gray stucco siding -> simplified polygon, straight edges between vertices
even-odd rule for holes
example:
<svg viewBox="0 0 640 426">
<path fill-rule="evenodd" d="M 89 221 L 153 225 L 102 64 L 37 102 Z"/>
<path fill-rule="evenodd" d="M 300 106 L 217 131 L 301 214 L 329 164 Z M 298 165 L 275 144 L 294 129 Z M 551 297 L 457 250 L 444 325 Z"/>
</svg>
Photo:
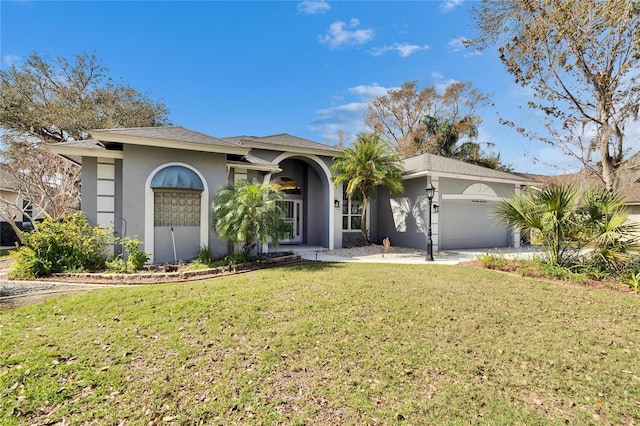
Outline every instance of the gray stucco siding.
<svg viewBox="0 0 640 426">
<path fill-rule="evenodd" d="M 437 190 L 441 197 L 442 194 L 461 194 L 471 185 L 479 183 L 487 185 L 495 192 L 498 197 L 506 198 L 512 196 L 514 193 L 514 184 L 506 183 L 488 182 L 465 179 L 457 179 L 440 177 Z M 423 179 L 423 192 L 426 185 L 426 180 Z"/>
<path fill-rule="evenodd" d="M 474 200 L 472 194 L 466 199 L 448 199 L 447 195 L 461 195 L 470 185 L 481 183 L 491 188 L 499 199 L 514 195 L 515 184 L 490 182 L 481 182 L 469 179 L 439 178 L 436 182 L 437 192 L 432 205 L 439 205 L 439 213 L 432 212 L 432 233 L 435 246 L 438 250 L 493 247 L 504 247 L 511 244 L 511 234 L 505 225 L 496 220 L 492 213 L 496 200 Z M 389 191 L 381 186 L 378 191 L 378 197 L 372 209 L 377 217 L 375 221 L 376 227 L 372 234 L 372 241 L 378 241 L 388 236 L 392 245 L 425 249 L 427 242 L 428 210 L 425 189 L 427 185 L 426 177 L 406 180 L 403 194 L 399 196 L 390 195 Z"/>
<path fill-rule="evenodd" d="M 82 160 L 81 196 L 81 207 L 90 224 L 94 227 L 97 223 L 97 159 L 94 157 L 83 157 Z"/>
<path fill-rule="evenodd" d="M 425 191 L 426 183 L 424 179 L 412 179 L 404 182 L 404 193 L 398 196 L 392 195 L 387 188 L 379 187 L 375 203 L 372 203 L 372 210 L 376 210 L 376 232 L 371 234 L 372 241 L 377 241 L 388 237 L 392 245 L 421 249 L 426 249 L 426 235 L 424 227 L 427 211 L 421 208 L 417 201 L 426 195 Z"/>
<path fill-rule="evenodd" d="M 220 154 L 162 148 L 154 148 L 131 145 L 124 145 L 122 171 L 123 192 L 122 203 L 122 213 L 127 222 L 127 234 L 143 239 L 145 234 L 145 200 L 146 182 L 154 170 L 169 163 L 183 163 L 195 168 L 204 178 L 209 191 L 209 199 L 200 201 L 210 207 L 216 192 L 226 184 L 226 155 Z M 215 253 L 227 253 L 227 242 L 217 237 L 211 229 L 207 229 L 209 249 Z M 210 221 L 208 220 L 200 225 L 210 228 Z M 166 247 L 171 257 L 173 257 L 172 247 Z M 199 238 L 195 248 L 199 249 Z"/>
<path fill-rule="evenodd" d="M 155 227 L 154 250 L 155 256 L 154 263 L 161 263 L 174 262 L 173 244 L 175 239 L 176 258 L 180 260 L 190 260 L 196 257 L 200 246 L 192 242 L 199 241 L 199 235 L 200 231 L 199 227 L 188 226 L 162 227 Z M 226 254 L 226 250 L 222 252 L 211 251 L 214 256 L 220 256 Z"/>
</svg>

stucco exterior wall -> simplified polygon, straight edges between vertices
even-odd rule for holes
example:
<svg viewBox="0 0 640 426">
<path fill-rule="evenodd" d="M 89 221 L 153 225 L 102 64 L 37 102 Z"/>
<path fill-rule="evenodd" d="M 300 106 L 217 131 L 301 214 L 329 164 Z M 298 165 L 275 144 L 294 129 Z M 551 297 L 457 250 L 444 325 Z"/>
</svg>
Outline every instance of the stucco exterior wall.
<svg viewBox="0 0 640 426">
<path fill-rule="evenodd" d="M 514 184 L 508 183 L 484 182 L 480 182 L 475 180 L 465 179 L 458 179 L 441 177 L 439 180 L 439 185 L 438 192 L 441 194 L 462 194 L 471 184 L 481 183 L 486 185 L 493 189 L 498 197 L 502 197 L 504 198 L 512 196 L 514 193 Z M 426 180 L 423 179 L 423 191 L 426 186 Z"/>
<path fill-rule="evenodd" d="M 94 227 L 97 223 L 97 159 L 92 157 L 82 157 L 82 164 L 81 195 L 81 209 L 85 214 L 90 224 Z"/>
<path fill-rule="evenodd" d="M 426 249 L 426 231 L 424 227 L 426 215 L 426 211 L 422 209 L 418 201 L 426 195 L 425 191 L 426 183 L 425 179 L 413 179 L 404 181 L 404 193 L 398 196 L 391 195 L 388 189 L 383 187 L 378 188 L 378 194 L 371 210 L 377 210 L 375 232 L 371 234 L 372 241 L 378 241 L 388 237 L 392 245 L 414 248 L 422 250 Z"/>
<path fill-rule="evenodd" d="M 471 185 L 480 183 L 476 180 L 435 177 L 434 181 L 437 191 L 432 203 L 432 235 L 434 250 L 479 247 L 502 247 L 510 245 L 513 239 L 505 224 L 501 224 L 491 216 L 491 208 L 496 201 L 478 200 L 475 204 L 470 196 L 467 200 L 451 200 L 446 197 L 452 194 L 460 195 Z M 386 188 L 379 188 L 377 199 L 372 210 L 377 216 L 372 227 L 372 241 L 379 241 L 388 236 L 392 245 L 415 248 L 425 250 L 427 245 L 428 211 L 428 203 L 425 189 L 428 183 L 426 178 L 404 180 L 404 193 L 399 196 L 390 195 Z M 508 183 L 480 182 L 493 190 L 498 198 L 512 197 L 515 191 L 515 185 Z M 433 212 L 433 205 L 438 205 L 440 212 Z M 469 233 L 469 226 L 478 233 Z M 465 217 L 460 219 L 461 211 Z"/>
<path fill-rule="evenodd" d="M 122 166 L 123 195 L 122 200 L 122 215 L 127 221 L 127 234 L 143 240 L 145 235 L 145 199 L 146 183 L 153 171 L 159 167 L 171 163 L 184 163 L 196 169 L 204 178 L 209 191 L 208 198 L 200 201 L 209 207 L 218 189 L 226 184 L 226 155 L 173 149 L 144 147 L 133 145 L 125 145 L 123 150 L 124 158 Z M 208 245 L 212 253 L 217 254 L 227 253 L 227 242 L 217 237 L 211 229 L 210 214 L 200 225 L 206 228 L 208 235 Z M 159 242 L 165 245 L 157 245 L 160 250 L 157 254 L 154 249 L 154 262 L 173 261 L 173 249 L 171 244 L 164 244 L 164 239 L 160 238 Z M 193 245 L 192 256 L 181 250 L 185 257 L 195 257 L 199 248 L 199 242 Z M 184 229 L 185 239 L 192 230 Z M 145 245 L 144 250 L 149 252 L 150 248 Z"/>
<path fill-rule="evenodd" d="M 640 205 L 630 205 L 632 206 L 628 206 L 629 212 L 629 220 L 639 225 L 640 227 Z M 634 233 L 638 236 L 640 236 L 640 230 L 639 230 Z"/>
</svg>

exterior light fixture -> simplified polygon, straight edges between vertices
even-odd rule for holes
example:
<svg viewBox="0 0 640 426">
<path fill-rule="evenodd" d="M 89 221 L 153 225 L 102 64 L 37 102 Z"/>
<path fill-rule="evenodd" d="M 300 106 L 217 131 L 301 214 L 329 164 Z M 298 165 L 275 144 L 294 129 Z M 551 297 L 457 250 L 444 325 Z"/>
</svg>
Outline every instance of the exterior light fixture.
<svg viewBox="0 0 640 426">
<path fill-rule="evenodd" d="M 340 208 L 340 201 L 337 199 L 335 199 L 334 202 L 334 207 L 336 208 Z"/>
<path fill-rule="evenodd" d="M 428 201 L 428 221 L 427 244 L 427 252 L 426 261 L 434 261 L 433 254 L 432 228 L 432 205 L 433 199 L 435 195 L 436 189 L 433 185 L 430 180 L 426 189 Z"/>
</svg>

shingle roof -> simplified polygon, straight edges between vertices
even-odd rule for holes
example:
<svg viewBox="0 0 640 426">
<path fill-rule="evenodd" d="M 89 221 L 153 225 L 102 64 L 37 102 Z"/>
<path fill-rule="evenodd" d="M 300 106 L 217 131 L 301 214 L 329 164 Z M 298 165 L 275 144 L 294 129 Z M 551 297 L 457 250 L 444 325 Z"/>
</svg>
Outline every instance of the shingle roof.
<svg viewBox="0 0 640 426">
<path fill-rule="evenodd" d="M 0 163 L 0 189 L 12 191 L 16 189 L 18 185 L 17 180 L 13 174 L 9 170 L 9 166 L 3 163 Z"/>
<path fill-rule="evenodd" d="M 292 148 L 302 148 L 316 150 L 334 151 L 337 154 L 342 152 L 342 148 L 311 141 L 285 133 L 284 133 L 263 137 L 247 136 L 240 136 L 225 138 L 226 140 L 250 147 L 255 143 L 282 146 L 284 150 Z"/>
<path fill-rule="evenodd" d="M 58 146 L 76 148 L 96 149 L 100 149 L 102 150 L 106 148 L 97 140 L 89 139 L 91 140 L 82 140 L 76 141 L 60 142 L 51 145 Z"/>
<path fill-rule="evenodd" d="M 105 133 L 116 135 L 138 137 L 176 141 L 197 143 L 211 145 L 222 146 L 239 147 L 238 143 L 224 139 L 217 138 L 209 135 L 184 128 L 180 126 L 173 127 L 150 127 L 128 128 L 104 129 L 94 129 L 88 133 L 96 132 Z"/>
<path fill-rule="evenodd" d="M 456 174 L 460 175 L 509 180 L 527 182 L 527 179 L 516 174 L 505 172 L 468 163 L 458 160 L 427 153 L 412 157 L 402 160 L 405 174 L 408 175 L 427 171 Z"/>
</svg>

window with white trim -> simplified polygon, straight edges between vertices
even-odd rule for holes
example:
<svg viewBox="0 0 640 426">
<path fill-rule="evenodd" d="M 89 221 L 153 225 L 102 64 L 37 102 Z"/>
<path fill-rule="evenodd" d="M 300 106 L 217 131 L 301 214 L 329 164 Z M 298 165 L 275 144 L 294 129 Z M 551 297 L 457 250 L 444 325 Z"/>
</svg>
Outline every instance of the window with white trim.
<svg viewBox="0 0 640 426">
<path fill-rule="evenodd" d="M 342 230 L 361 230 L 361 217 L 363 204 L 361 195 L 358 190 L 353 196 L 349 197 L 345 189 L 343 191 L 342 214 Z"/>
</svg>

